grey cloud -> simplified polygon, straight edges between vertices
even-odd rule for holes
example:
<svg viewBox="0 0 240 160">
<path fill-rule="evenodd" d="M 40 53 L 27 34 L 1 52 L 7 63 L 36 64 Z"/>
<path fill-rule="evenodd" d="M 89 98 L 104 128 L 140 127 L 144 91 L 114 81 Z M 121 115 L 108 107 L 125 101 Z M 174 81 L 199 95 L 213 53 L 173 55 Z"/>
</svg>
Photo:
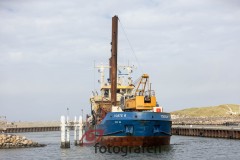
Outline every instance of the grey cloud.
<svg viewBox="0 0 240 160">
<path fill-rule="evenodd" d="M 93 70 L 93 61 L 107 63 L 110 55 L 111 27 L 111 17 L 117 14 L 126 32 L 141 65 L 135 73 L 137 79 L 142 73 L 141 69 L 149 74 L 159 99 L 159 103 L 165 107 L 165 111 L 180 109 L 185 107 L 215 105 L 226 103 L 240 103 L 239 95 L 240 67 L 239 59 L 240 15 L 238 1 L 217 0 L 211 1 L 178 0 L 172 1 L 165 0 L 161 1 L 154 0 L 114 1 L 107 0 L 101 1 L 81 1 L 77 0 L 69 1 L 60 0 L 56 1 L 25 1 L 24 0 L 0 1 L 0 14 L 1 18 L 0 25 L 0 106 L 3 114 L 11 120 L 55 120 L 65 113 L 66 106 L 70 108 L 72 113 L 79 113 L 83 107 L 86 113 L 91 111 L 88 100 L 92 90 L 97 87 L 97 74 Z M 123 30 L 119 26 L 119 59 L 120 63 L 127 62 L 138 64 L 124 35 Z M 25 111 L 29 111 L 29 115 L 24 115 Z M 20 110 L 15 113 L 10 112 L 13 110 Z"/>
</svg>

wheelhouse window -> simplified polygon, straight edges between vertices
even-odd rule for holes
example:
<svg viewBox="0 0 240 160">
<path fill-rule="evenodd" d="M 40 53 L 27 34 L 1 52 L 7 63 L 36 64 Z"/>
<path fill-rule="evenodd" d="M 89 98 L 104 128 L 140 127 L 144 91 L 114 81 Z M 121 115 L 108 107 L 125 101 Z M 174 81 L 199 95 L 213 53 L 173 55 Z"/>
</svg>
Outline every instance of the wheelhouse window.
<svg viewBox="0 0 240 160">
<path fill-rule="evenodd" d="M 104 89 L 104 97 L 109 97 L 109 89 Z"/>
<path fill-rule="evenodd" d="M 128 89 L 127 92 L 127 94 L 131 94 L 132 90 L 133 89 Z"/>
</svg>

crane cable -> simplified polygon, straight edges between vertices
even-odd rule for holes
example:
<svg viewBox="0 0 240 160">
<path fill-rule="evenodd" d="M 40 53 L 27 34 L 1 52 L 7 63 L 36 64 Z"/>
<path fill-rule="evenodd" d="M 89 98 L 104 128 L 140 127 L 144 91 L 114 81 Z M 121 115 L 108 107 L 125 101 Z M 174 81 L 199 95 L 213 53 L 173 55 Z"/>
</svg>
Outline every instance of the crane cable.
<svg viewBox="0 0 240 160">
<path fill-rule="evenodd" d="M 141 65 L 140 64 L 138 59 L 132 46 L 126 33 L 122 23 L 121 22 L 119 18 L 118 19 L 119 21 L 124 34 L 125 35 L 129 45 L 135 58 L 138 65 L 140 69 L 142 74 L 143 74 L 143 70 Z"/>
</svg>

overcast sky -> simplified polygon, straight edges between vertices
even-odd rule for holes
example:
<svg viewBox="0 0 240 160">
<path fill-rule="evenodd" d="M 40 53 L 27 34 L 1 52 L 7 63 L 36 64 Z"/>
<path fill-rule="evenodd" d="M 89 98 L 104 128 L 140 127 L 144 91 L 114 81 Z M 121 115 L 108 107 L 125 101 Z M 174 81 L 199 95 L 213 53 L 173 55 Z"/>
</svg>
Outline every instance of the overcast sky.
<svg viewBox="0 0 240 160">
<path fill-rule="evenodd" d="M 69 1 L 63 0 L 0 0 L 0 115 L 7 116 L 8 121 L 30 121 L 59 120 L 61 115 L 67 113 L 66 109 L 70 108 L 70 116 L 80 115 L 83 108 L 85 114 L 90 112 L 90 105 L 89 100 L 92 90 L 99 88 L 97 81 L 100 77 L 93 68 L 94 63 L 107 63 L 110 56 L 111 28 L 111 17 L 117 14 L 126 32 L 137 59 L 135 57 L 121 27 L 119 25 L 119 61 L 123 63 L 128 61 L 138 67 L 134 75 L 136 79 L 143 73 L 149 73 L 152 83 L 152 87 L 156 92 L 159 104 L 163 106 L 165 111 L 172 111 L 190 107 L 210 106 L 224 104 L 240 104 L 240 1 L 236 0 L 132 0 L 97 0 L 93 1 L 73 0 Z"/>
</svg>

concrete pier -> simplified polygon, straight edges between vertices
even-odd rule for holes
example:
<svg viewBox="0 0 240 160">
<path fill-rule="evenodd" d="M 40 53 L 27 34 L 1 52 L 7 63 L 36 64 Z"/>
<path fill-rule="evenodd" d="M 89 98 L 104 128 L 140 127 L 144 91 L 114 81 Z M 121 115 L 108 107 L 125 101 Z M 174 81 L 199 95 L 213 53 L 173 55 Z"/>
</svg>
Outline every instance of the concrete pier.
<svg viewBox="0 0 240 160">
<path fill-rule="evenodd" d="M 51 121 L 49 122 L 15 122 L 10 125 L 6 126 L 0 126 L 0 132 L 9 133 L 29 132 L 41 132 L 56 131 L 60 131 L 61 129 L 60 124 L 62 123 L 59 121 Z M 70 130 L 72 130 L 74 129 L 74 125 L 70 125 Z"/>
<path fill-rule="evenodd" d="M 11 123 L 11 125 L 0 127 L 0 132 L 2 131 L 6 133 L 11 133 L 28 132 L 39 132 L 56 131 L 60 131 L 60 122 L 54 121 L 50 121 L 52 122 L 17 122 Z"/>
<path fill-rule="evenodd" d="M 50 127 L 32 127 L 16 128 L 5 128 L 7 129 L 3 131 L 6 133 L 12 133 L 27 132 L 40 132 L 55 131 L 60 131 L 60 127 L 58 126 L 54 126 Z"/>
<path fill-rule="evenodd" d="M 191 136 L 205 137 L 220 138 L 236 139 L 240 139 L 240 126 L 216 126 L 198 125 L 182 125 L 184 126 L 178 125 L 173 125 L 172 128 L 172 135 L 176 135 Z"/>
</svg>

